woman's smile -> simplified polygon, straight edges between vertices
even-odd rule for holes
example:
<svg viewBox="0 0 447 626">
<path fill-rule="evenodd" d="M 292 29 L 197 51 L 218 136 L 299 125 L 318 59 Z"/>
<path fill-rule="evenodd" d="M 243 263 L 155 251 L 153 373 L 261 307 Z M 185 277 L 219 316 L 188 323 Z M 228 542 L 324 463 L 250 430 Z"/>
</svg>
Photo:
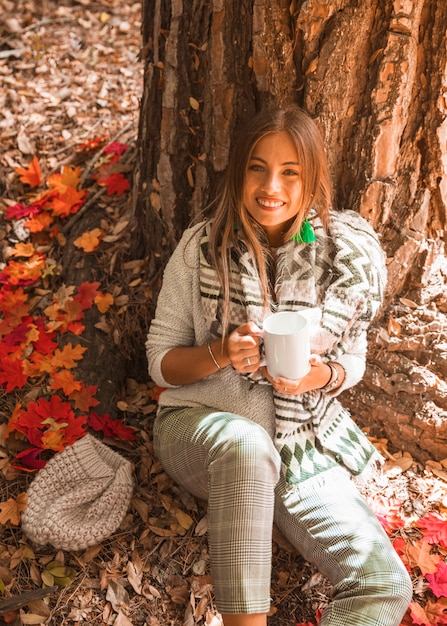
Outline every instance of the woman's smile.
<svg viewBox="0 0 447 626">
<path fill-rule="evenodd" d="M 302 188 L 301 184 L 300 165 L 295 145 L 286 131 L 278 133 L 271 133 L 260 139 L 254 147 L 246 172 L 243 198 L 245 207 L 249 214 L 264 228 L 270 244 L 275 247 L 283 243 L 281 236 L 287 224 L 296 216 L 300 206 Z"/>
</svg>

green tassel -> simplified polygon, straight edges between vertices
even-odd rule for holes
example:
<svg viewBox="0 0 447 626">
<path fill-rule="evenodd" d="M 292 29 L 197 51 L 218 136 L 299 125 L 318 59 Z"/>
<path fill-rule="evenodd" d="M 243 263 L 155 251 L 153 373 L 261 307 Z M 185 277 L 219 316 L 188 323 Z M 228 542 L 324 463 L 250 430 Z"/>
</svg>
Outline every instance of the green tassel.
<svg viewBox="0 0 447 626">
<path fill-rule="evenodd" d="M 306 217 L 303 222 L 299 233 L 298 233 L 292 237 L 292 240 L 301 243 L 310 243 L 316 240 L 315 232 L 312 226 Z"/>
</svg>

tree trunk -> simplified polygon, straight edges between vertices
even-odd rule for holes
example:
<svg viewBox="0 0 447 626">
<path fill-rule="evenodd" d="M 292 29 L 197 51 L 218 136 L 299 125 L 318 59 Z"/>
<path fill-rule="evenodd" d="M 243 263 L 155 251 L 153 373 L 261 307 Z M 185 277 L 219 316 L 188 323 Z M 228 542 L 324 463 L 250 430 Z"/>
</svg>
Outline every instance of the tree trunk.
<svg viewBox="0 0 447 626">
<path fill-rule="evenodd" d="M 186 225 L 203 211 L 211 201 L 227 161 L 229 148 L 240 121 L 266 104 L 296 101 L 316 119 L 325 139 L 338 207 L 355 209 L 379 231 L 388 259 L 389 278 L 384 309 L 370 334 L 370 352 L 365 380 L 343 398 L 357 419 L 376 433 L 385 433 L 395 447 L 407 449 L 420 459 L 447 457 L 447 386 L 442 380 L 445 375 L 447 297 L 446 293 L 447 262 L 445 254 L 447 187 L 447 128 L 445 99 L 447 4 L 433 0 L 310 1 L 294 0 L 190 0 L 143 0 L 143 43 L 145 82 L 141 109 L 134 209 L 134 246 L 136 257 L 146 256 L 154 306 L 165 264 Z"/>
</svg>

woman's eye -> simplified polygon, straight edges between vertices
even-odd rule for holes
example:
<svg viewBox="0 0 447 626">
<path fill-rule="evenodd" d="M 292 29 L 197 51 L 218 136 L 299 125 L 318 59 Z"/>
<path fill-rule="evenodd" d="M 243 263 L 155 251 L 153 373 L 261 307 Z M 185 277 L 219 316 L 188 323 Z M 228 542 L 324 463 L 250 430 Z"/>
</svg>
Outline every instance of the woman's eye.
<svg viewBox="0 0 447 626">
<path fill-rule="evenodd" d="M 257 164 L 251 164 L 248 166 L 248 170 L 260 172 L 261 170 L 262 172 L 264 168 L 261 165 Z"/>
<path fill-rule="evenodd" d="M 288 169 L 284 171 L 284 175 L 289 176 L 297 176 L 298 174 L 298 172 L 296 170 Z"/>
</svg>

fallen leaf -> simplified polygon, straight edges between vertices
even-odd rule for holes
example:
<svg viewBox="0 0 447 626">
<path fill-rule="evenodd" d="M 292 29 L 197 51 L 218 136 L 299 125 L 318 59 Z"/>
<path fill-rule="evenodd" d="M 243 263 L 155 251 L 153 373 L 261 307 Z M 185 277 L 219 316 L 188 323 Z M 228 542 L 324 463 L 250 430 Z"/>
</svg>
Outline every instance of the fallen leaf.
<svg viewBox="0 0 447 626">
<path fill-rule="evenodd" d="M 93 229 L 84 233 L 73 242 L 76 247 L 81 248 L 86 252 L 93 252 L 99 245 L 105 232 L 98 228 Z"/>
<path fill-rule="evenodd" d="M 32 187 L 36 187 L 42 184 L 43 180 L 39 162 L 36 155 L 33 159 L 27 168 L 16 168 L 16 173 L 19 174 L 20 181 Z"/>
<path fill-rule="evenodd" d="M 0 502 L 0 523 L 3 524 L 10 523 L 16 526 L 20 523 L 21 512 L 26 508 L 26 493 L 20 493 L 15 500 L 12 496 L 11 498 L 4 502 Z"/>
</svg>

